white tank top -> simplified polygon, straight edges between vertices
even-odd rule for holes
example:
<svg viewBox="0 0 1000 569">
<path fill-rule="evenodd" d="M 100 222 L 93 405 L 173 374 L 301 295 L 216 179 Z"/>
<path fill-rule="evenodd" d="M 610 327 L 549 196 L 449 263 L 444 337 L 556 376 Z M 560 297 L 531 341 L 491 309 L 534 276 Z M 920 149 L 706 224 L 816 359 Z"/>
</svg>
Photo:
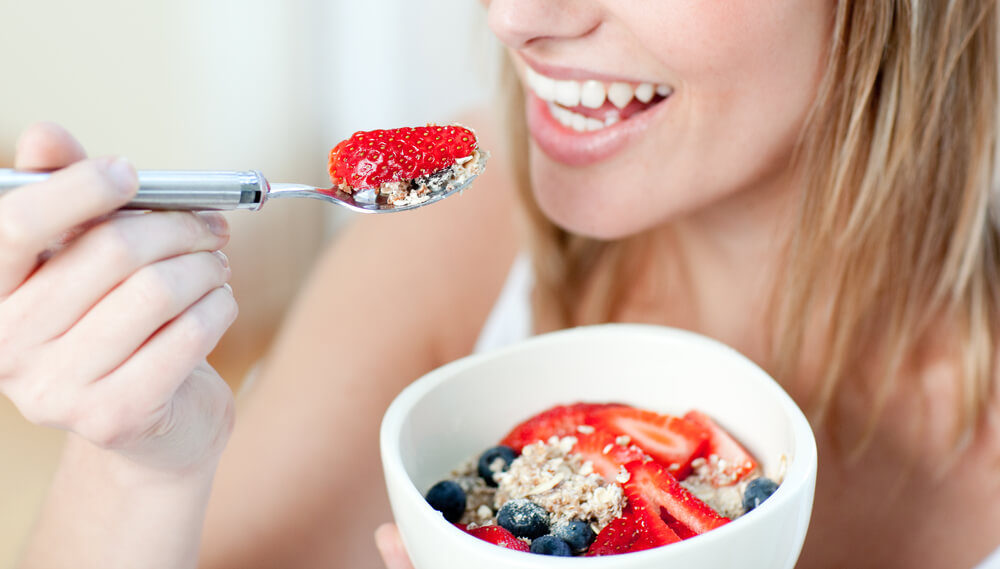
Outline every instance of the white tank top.
<svg viewBox="0 0 1000 569">
<path fill-rule="evenodd" d="M 520 254 L 515 258 L 500 294 L 485 322 L 474 348 L 475 352 L 485 352 L 511 344 L 529 337 L 532 331 L 531 292 L 534 280 L 530 258 L 527 254 Z"/>
</svg>

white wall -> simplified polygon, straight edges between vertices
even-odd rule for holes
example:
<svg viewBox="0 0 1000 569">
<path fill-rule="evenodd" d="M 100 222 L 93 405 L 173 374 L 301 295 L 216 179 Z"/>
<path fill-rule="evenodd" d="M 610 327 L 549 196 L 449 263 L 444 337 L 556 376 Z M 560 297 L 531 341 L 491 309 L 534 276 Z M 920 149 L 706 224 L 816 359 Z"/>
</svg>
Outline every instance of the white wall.
<svg viewBox="0 0 1000 569">
<path fill-rule="evenodd" d="M 8 156 L 15 134 L 33 120 L 52 119 L 70 126 L 94 153 L 124 153 L 144 168 L 251 168 L 263 170 L 270 178 L 320 183 L 325 180 L 325 151 L 354 130 L 447 120 L 464 108 L 481 102 L 490 94 L 495 49 L 476 0 L 49 0 L 0 0 L 0 157 Z"/>
<path fill-rule="evenodd" d="M 496 57 L 495 42 L 486 27 L 484 11 L 477 0 L 356 0 L 336 2 L 319 2 L 331 11 L 333 39 L 341 47 L 328 50 L 325 68 L 337 70 L 344 74 L 332 82 L 328 107 L 331 112 L 329 124 L 351 130 L 362 130 L 404 124 L 418 125 L 430 121 L 443 122 L 453 117 L 455 110 L 484 101 L 492 87 L 493 63 Z"/>
</svg>

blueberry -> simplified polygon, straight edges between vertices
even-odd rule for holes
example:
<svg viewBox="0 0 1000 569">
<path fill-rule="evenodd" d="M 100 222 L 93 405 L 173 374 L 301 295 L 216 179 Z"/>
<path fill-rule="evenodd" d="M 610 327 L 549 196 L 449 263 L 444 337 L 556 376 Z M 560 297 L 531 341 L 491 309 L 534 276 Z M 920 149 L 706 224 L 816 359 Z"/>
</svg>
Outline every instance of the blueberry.
<svg viewBox="0 0 1000 569">
<path fill-rule="evenodd" d="M 581 520 L 573 520 L 568 522 L 555 524 L 551 529 L 552 535 L 567 543 L 570 547 L 573 553 L 581 553 L 586 551 L 596 538 L 596 535 L 589 523 Z"/>
<path fill-rule="evenodd" d="M 432 486 L 426 495 L 427 502 L 435 509 L 441 512 L 449 522 L 456 523 L 462 518 L 466 508 L 466 497 L 465 493 L 459 484 L 450 480 L 444 480 Z"/>
<path fill-rule="evenodd" d="M 550 534 L 551 535 L 544 535 L 533 540 L 530 547 L 530 552 L 538 554 L 556 556 L 572 556 L 571 546 L 561 539 Z"/>
<path fill-rule="evenodd" d="M 516 499 L 506 502 L 497 513 L 497 524 L 519 537 L 534 539 L 549 533 L 549 514 L 544 508 L 526 499 Z"/>
<path fill-rule="evenodd" d="M 758 506 L 771 496 L 778 487 L 777 483 L 765 477 L 760 477 L 749 482 L 744 492 L 743 499 L 743 506 L 745 511 L 749 512 Z"/>
<path fill-rule="evenodd" d="M 497 484 L 493 476 L 495 472 L 506 471 L 511 463 L 517 456 L 516 452 L 508 446 L 500 445 L 489 449 L 482 453 L 478 461 L 477 469 L 479 476 L 483 478 L 487 485 L 495 488 Z M 497 469 L 491 468 L 498 460 L 503 462 L 499 463 Z"/>
</svg>

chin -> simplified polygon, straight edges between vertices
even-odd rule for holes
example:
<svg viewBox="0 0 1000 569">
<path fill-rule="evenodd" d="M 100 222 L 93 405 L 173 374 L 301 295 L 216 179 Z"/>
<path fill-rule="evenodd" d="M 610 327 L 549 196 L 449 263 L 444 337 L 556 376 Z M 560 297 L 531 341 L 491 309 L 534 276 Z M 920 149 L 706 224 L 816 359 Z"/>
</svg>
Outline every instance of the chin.
<svg viewBox="0 0 1000 569">
<path fill-rule="evenodd" d="M 663 218 L 653 216 L 651 209 L 638 207 L 639 196 L 637 191 L 621 191 L 622 185 L 588 173 L 589 168 L 570 169 L 545 163 L 545 158 L 536 161 L 533 157 L 531 175 L 533 196 L 540 209 L 551 222 L 562 229 L 574 234 L 601 240 L 614 240 L 639 233 L 658 224 Z"/>
</svg>

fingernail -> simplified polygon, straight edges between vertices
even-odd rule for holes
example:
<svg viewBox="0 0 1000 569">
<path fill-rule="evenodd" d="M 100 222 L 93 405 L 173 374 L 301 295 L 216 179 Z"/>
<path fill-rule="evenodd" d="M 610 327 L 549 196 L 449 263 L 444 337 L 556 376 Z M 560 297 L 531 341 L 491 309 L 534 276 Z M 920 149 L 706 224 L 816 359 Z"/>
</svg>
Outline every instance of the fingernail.
<svg viewBox="0 0 1000 569">
<path fill-rule="evenodd" d="M 112 160 L 107 167 L 107 172 L 113 182 L 121 189 L 127 191 L 132 191 L 136 189 L 138 185 L 138 179 L 137 172 L 127 158 L 119 157 Z"/>
<path fill-rule="evenodd" d="M 219 259 L 223 267 L 227 268 L 231 267 L 227 256 L 221 251 L 214 251 L 214 253 Z"/>
<path fill-rule="evenodd" d="M 229 235 L 229 226 L 227 221 L 223 215 L 218 213 L 206 213 L 202 214 L 202 217 L 205 221 L 210 231 L 215 235 L 224 237 Z"/>
</svg>

